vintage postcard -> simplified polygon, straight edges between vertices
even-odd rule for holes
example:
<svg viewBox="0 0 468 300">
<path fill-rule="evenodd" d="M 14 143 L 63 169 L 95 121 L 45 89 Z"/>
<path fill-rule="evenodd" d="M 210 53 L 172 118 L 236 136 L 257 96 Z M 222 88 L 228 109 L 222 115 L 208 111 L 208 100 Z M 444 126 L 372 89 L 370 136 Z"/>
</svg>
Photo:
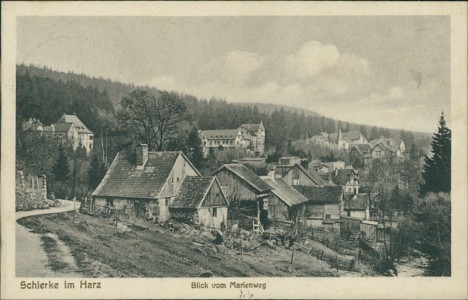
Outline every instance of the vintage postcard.
<svg viewBox="0 0 468 300">
<path fill-rule="evenodd" d="M 180 298 L 209 299 L 378 298 L 463 299 L 467 298 L 467 3 L 180 2 L 2 2 L 2 146 L 1 175 L 2 299 L 125 299 Z"/>
</svg>

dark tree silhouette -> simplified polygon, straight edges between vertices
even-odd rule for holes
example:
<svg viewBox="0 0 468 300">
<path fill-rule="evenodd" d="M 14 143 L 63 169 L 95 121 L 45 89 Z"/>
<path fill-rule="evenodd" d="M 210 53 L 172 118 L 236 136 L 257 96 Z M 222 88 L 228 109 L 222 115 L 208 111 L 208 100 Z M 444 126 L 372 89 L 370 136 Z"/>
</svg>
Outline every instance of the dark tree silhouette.
<svg viewBox="0 0 468 300">
<path fill-rule="evenodd" d="M 447 127 L 443 112 L 442 113 L 439 122 L 439 126 L 436 133 L 434 133 L 431 145 L 432 149 L 432 157 L 426 156 L 425 160 L 424 169 L 422 174 L 424 181 L 420 188 L 420 194 L 423 196 L 430 192 L 436 193 L 441 192 L 449 193 L 451 190 L 451 130 Z"/>
<path fill-rule="evenodd" d="M 160 151 L 172 140 L 177 139 L 179 126 L 183 120 L 187 120 L 186 107 L 183 101 L 174 93 L 161 92 L 158 98 L 151 93 L 144 90 L 136 90 L 122 99 L 122 109 L 118 114 L 118 120 L 125 129 L 137 139 L 144 143 L 148 144 L 150 150 L 155 150 Z"/>
<path fill-rule="evenodd" d="M 188 136 L 186 141 L 187 155 L 190 160 L 194 165 L 197 168 L 202 168 L 203 166 L 203 159 L 202 142 L 198 134 L 198 129 L 195 127 L 193 127 Z"/>
</svg>

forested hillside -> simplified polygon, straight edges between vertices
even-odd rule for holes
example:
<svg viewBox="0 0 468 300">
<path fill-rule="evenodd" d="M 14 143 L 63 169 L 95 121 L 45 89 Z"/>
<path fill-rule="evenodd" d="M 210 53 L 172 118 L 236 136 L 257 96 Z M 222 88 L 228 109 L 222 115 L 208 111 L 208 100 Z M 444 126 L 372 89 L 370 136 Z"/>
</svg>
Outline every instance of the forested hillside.
<svg viewBox="0 0 468 300">
<path fill-rule="evenodd" d="M 156 88 L 142 87 L 113 81 L 108 79 L 91 77 L 83 74 L 66 73 L 52 70 L 46 67 L 41 68 L 34 66 L 18 65 L 17 70 L 17 116 L 21 119 L 36 117 L 46 124 L 54 123 L 64 112 L 71 113 L 76 112 L 83 121 L 99 137 L 101 128 L 105 127 L 115 131 L 118 127 L 115 116 L 116 112 L 121 108 L 121 99 L 136 89 L 144 89 L 157 96 L 159 92 Z M 309 137 L 320 132 L 335 132 L 339 126 L 343 131 L 352 130 L 360 130 L 367 138 L 388 137 L 402 137 L 408 145 L 412 143 L 412 139 L 428 138 L 427 134 L 414 134 L 398 130 L 392 130 L 339 121 L 324 117 L 310 110 L 293 108 L 270 104 L 233 104 L 220 99 L 199 99 L 193 96 L 184 94 L 178 94 L 179 98 L 185 103 L 191 124 L 200 129 L 214 129 L 235 128 L 244 123 L 257 123 L 262 120 L 267 129 L 266 142 L 268 148 L 285 148 L 293 141 Z"/>
</svg>

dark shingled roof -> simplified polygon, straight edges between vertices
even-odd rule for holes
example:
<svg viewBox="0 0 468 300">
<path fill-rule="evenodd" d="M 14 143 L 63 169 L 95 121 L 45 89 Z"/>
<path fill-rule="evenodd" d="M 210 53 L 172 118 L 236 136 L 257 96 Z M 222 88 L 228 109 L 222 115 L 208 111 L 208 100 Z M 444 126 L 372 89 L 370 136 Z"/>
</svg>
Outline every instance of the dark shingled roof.
<svg viewBox="0 0 468 300">
<path fill-rule="evenodd" d="M 371 157 L 370 149 L 370 145 L 368 144 L 357 144 L 352 147 L 355 148 L 359 154 L 360 154 L 364 157 Z"/>
<path fill-rule="evenodd" d="M 267 176 L 260 177 L 269 185 L 273 188 L 272 192 L 285 202 L 288 206 L 292 206 L 306 202 L 307 198 L 305 197 L 291 186 L 282 178 L 275 178 L 273 179 Z"/>
<path fill-rule="evenodd" d="M 380 139 L 375 139 L 370 141 L 370 148 L 372 149 L 379 144 L 380 144 L 385 148 L 391 151 L 392 152 L 396 152 L 399 148 L 401 141 L 401 139 L 397 138 L 378 138 Z"/>
<path fill-rule="evenodd" d="M 73 123 L 78 132 L 83 133 L 92 133 L 76 115 L 70 115 L 64 114 L 55 124 L 56 126 L 61 123 Z"/>
<path fill-rule="evenodd" d="M 54 125 L 55 129 L 55 132 L 68 132 L 68 131 L 73 124 L 71 123 L 58 123 Z"/>
<path fill-rule="evenodd" d="M 352 169 L 338 169 L 332 173 L 332 181 L 337 185 L 344 185 L 348 182 L 352 175 L 352 174 L 356 172 Z"/>
<path fill-rule="evenodd" d="M 213 176 L 187 176 L 181 186 L 179 190 L 178 194 L 173 201 L 170 206 L 172 208 L 184 208 L 197 209 L 201 204 L 213 181 L 217 178 Z"/>
<path fill-rule="evenodd" d="M 338 186 L 313 187 L 310 186 L 292 186 L 307 198 L 309 202 L 314 203 L 335 203 L 340 202 L 342 193 L 342 187 Z"/>
<path fill-rule="evenodd" d="M 266 192 L 271 190 L 271 187 L 252 171 L 243 164 L 225 164 L 220 168 L 212 174 L 214 175 L 224 168 L 230 171 L 242 179 L 259 192 Z"/>
<path fill-rule="evenodd" d="M 107 196 L 141 198 L 157 198 L 169 175 L 177 159 L 182 152 L 148 152 L 148 159 L 143 169 L 137 169 L 135 164 L 131 158 L 135 153 L 123 152 L 119 152 L 110 167 L 101 183 L 93 193 L 93 196 Z"/>
</svg>

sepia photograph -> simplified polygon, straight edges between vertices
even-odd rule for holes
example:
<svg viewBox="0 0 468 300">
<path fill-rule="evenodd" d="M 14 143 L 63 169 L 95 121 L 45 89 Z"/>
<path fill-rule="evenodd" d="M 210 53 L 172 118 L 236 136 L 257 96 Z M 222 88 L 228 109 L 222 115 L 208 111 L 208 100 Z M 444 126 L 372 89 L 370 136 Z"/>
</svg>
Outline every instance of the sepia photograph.
<svg viewBox="0 0 468 300">
<path fill-rule="evenodd" d="M 454 105 L 467 99 L 453 99 L 453 21 L 450 14 L 355 15 L 225 14 L 177 15 L 106 15 L 86 14 L 19 15 L 14 18 L 15 55 L 8 65 L 15 86 L 8 101 L 13 109 L 2 129 L 2 186 L 4 182 L 4 159 L 15 161 L 7 179 L 14 188 L 9 199 L 13 247 L 9 258 L 15 289 L 31 291 L 55 289 L 85 291 L 105 289 L 106 279 L 189 279 L 184 290 L 236 290 L 231 296 L 250 300 L 269 288 L 268 279 L 369 278 L 452 278 L 457 260 L 454 256 L 453 199 L 464 202 L 461 224 L 466 226 L 466 192 L 453 198 L 454 180 L 466 181 L 466 165 L 453 164 L 452 130 L 458 125 L 458 132 L 466 131 L 466 112 L 458 112 Z M 458 156 L 466 163 L 466 132 L 458 139 Z M 3 151 L 6 127 L 13 140 L 8 152 Z M 205 293 L 187 297 L 216 297 Z"/>
</svg>

